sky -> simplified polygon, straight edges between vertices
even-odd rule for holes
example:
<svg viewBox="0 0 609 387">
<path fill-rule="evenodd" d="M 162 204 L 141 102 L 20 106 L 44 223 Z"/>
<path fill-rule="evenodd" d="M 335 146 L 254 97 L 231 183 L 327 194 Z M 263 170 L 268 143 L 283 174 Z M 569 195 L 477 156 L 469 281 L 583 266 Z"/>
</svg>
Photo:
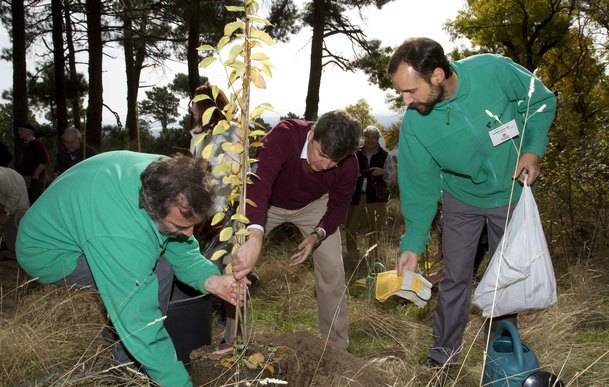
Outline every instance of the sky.
<svg viewBox="0 0 609 387">
<path fill-rule="evenodd" d="M 428 0 L 424 1 L 394 0 L 379 10 L 374 6 L 366 8 L 360 14 L 354 10 L 348 14 L 352 23 L 360 25 L 369 39 L 379 39 L 384 46 L 396 47 L 408 37 L 423 36 L 431 38 L 441 43 L 447 52 L 456 46 L 461 46 L 465 42 L 453 42 L 443 28 L 446 21 L 455 17 L 458 11 L 464 7 L 465 0 Z M 263 90 L 254 88 L 252 92 L 252 104 L 268 102 L 273 105 L 275 113 L 263 116 L 267 122 L 274 123 L 279 116 L 291 112 L 304 115 L 309 68 L 311 28 L 303 28 L 286 43 L 277 43 L 262 50 L 269 56 L 274 67 L 272 79 L 267 79 L 267 88 Z M 361 71 L 345 72 L 333 65 L 325 66 L 321 79 L 319 113 L 344 108 L 362 98 L 368 102 L 374 115 L 384 124 L 399 120 L 400 114 L 391 110 L 386 102 L 386 92 L 369 83 L 366 75 Z M 106 55 L 103 62 L 104 102 L 119 114 L 123 123 L 126 116 L 126 78 L 121 48 L 105 48 Z M 187 73 L 186 63 L 171 61 L 164 68 L 150 69 L 143 71 L 139 100 L 145 99 L 145 90 L 152 86 L 162 86 L 171 82 L 177 72 Z M 10 62 L 0 60 L 0 91 L 12 88 L 12 68 Z M 222 88 L 226 84 L 226 77 L 220 65 L 213 65 L 200 72 Z M 350 58 L 356 57 L 346 39 L 334 38 L 327 42 L 330 47 Z M 11 45 L 7 31 L 0 27 L 0 49 Z M 35 52 L 28 52 L 28 71 L 33 71 L 38 58 Z M 104 124 L 115 124 L 114 116 L 105 108 L 103 118 Z M 188 101 L 184 99 L 180 106 L 180 114 L 186 114 Z M 87 73 L 86 64 L 81 64 L 78 71 Z M 297 0 L 300 4 L 305 2 Z"/>
</svg>

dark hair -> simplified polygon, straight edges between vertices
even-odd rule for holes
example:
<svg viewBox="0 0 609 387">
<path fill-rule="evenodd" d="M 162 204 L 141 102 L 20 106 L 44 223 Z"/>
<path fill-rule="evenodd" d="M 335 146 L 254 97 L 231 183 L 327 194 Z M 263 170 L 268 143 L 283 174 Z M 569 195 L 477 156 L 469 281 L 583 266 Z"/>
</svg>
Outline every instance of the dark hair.
<svg viewBox="0 0 609 387">
<path fill-rule="evenodd" d="M 197 108 L 199 110 L 200 114 L 193 117 L 193 124 L 196 126 L 201 124 L 202 114 L 209 108 L 215 106 L 219 109 L 214 111 L 208 124 L 201 128 L 204 131 L 212 130 L 217 123 L 225 118 L 221 112 L 228 103 L 228 99 L 224 93 L 220 89 L 214 101 L 212 87 L 209 83 L 206 83 L 196 88 L 195 92 L 195 96 L 200 95 L 207 95 L 210 99 L 204 99 L 193 103 Z"/>
<path fill-rule="evenodd" d="M 314 130 L 313 139 L 319 142 L 323 153 L 327 155 L 332 160 L 337 162 L 354 153 L 358 146 L 361 131 L 361 127 L 359 123 L 345 111 L 335 110 L 324 114 L 318 119 L 314 126 Z"/>
<path fill-rule="evenodd" d="M 445 78 L 449 78 L 452 73 L 448 60 L 441 45 L 432 39 L 419 37 L 408 39 L 401 44 L 395 51 L 390 59 L 388 66 L 388 71 L 389 75 L 394 75 L 400 64 L 405 63 L 412 67 L 416 71 L 424 78 L 429 80 L 433 71 L 438 67 L 444 70 Z"/>
<path fill-rule="evenodd" d="M 154 220 L 160 220 L 166 217 L 171 206 L 178 205 L 187 210 L 181 210 L 181 214 L 186 218 L 201 217 L 203 221 L 208 218 L 211 207 L 211 190 L 208 184 L 206 173 L 206 164 L 204 160 L 181 155 L 168 158 L 164 157 L 151 163 L 142 173 L 140 177 L 142 184 L 139 194 L 140 207 L 144 208 Z"/>
</svg>

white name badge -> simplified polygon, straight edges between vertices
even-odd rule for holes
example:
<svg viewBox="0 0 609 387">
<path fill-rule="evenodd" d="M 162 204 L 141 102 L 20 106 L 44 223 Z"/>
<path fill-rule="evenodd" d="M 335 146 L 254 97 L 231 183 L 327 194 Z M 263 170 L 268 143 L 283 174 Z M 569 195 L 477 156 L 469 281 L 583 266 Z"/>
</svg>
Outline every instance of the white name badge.
<svg viewBox="0 0 609 387">
<path fill-rule="evenodd" d="M 515 121 L 514 119 L 488 132 L 491 139 L 493 146 L 497 146 L 519 135 L 519 132 Z"/>
</svg>

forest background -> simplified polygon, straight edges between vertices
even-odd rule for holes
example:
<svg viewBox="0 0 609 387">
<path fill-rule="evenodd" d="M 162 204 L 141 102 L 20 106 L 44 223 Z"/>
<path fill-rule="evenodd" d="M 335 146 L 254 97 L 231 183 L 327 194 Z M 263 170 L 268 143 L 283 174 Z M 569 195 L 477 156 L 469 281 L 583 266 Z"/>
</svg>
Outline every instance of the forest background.
<svg viewBox="0 0 609 387">
<path fill-rule="evenodd" d="M 195 87 L 205 80 L 206 74 L 198 68 L 203 57 L 195 49 L 203 43 L 215 44 L 231 15 L 222 7 L 231 2 L 210 2 L 129 0 L 113 1 L 36 0 L 38 1 L 0 1 L 1 21 L 9 32 L 12 45 L 1 53 L 5 59 L 11 61 L 13 69 L 12 89 L 3 91 L 4 103 L 0 104 L 0 140 L 13 145 L 14 155 L 20 151 L 14 134 L 18 125 L 30 121 L 38 122 L 39 134 L 52 152 L 59 137 L 67 125 L 75 125 L 85 133 L 86 142 L 100 150 L 127 149 L 165 153 L 188 143 L 190 116 L 179 114 L 180 98 L 191 98 Z M 550 141 L 536 190 L 545 230 L 558 273 L 567 277 L 573 292 L 597 278 L 606 278 L 609 234 L 609 109 L 608 64 L 609 34 L 609 0 L 470 0 L 444 25 L 447 36 L 467 43 L 449 52 L 455 60 L 478 52 L 491 52 L 508 56 L 537 74 L 558 97 L 558 113 L 550 134 Z M 351 11 L 367 12 L 373 7 L 381 8 L 393 2 L 389 0 L 315 0 L 298 5 L 289 0 L 277 0 L 266 3 L 272 25 L 267 31 L 277 40 L 286 41 L 301 28 L 309 29 L 311 36 L 309 73 L 300 75 L 309 79 L 302 111 L 285 115 L 313 119 L 318 115 L 320 90 L 324 84 L 322 73 L 324 66 L 335 66 L 343 71 L 362 70 L 374 85 L 392 95 L 391 86 L 385 74 L 385 65 L 393 47 L 367 36 L 348 16 Z M 114 87 L 102 81 L 104 46 L 117 43 L 124 52 L 127 85 L 126 116 L 116 115 L 116 125 L 102 125 L 102 109 L 112 109 L 104 105 L 102 89 Z M 141 96 L 142 70 L 148 66 L 161 66 L 169 60 L 185 61 L 189 72 L 177 75 L 170 84 L 144 90 L 145 97 Z M 588 321 L 592 310 L 597 313 L 595 343 L 607 348 L 609 317 L 596 306 L 587 305 L 580 319 Z M 354 49 L 353 55 L 333 52 L 325 41 L 338 34 L 345 35 Z M 377 122 L 363 95 L 363 100 L 348 107 L 365 124 Z M 88 64 L 86 74 L 76 71 L 79 55 L 84 55 Z M 397 130 L 387 127 L 385 140 L 390 144 L 395 142 Z M 35 64 L 28 61 L 26 53 L 34 47 L 40 54 Z M 160 122 L 159 136 L 152 136 L 151 121 Z M 606 281 L 595 295 L 609 298 Z M 571 277 L 577 268 L 579 276 Z"/>
</svg>

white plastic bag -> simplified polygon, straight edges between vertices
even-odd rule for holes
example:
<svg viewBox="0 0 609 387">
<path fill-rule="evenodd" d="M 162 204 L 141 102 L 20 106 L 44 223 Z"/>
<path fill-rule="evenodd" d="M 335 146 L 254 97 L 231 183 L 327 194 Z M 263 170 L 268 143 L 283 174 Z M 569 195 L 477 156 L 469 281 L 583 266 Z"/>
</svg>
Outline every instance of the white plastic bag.
<svg viewBox="0 0 609 387">
<path fill-rule="evenodd" d="M 472 302 L 481 309 L 484 317 L 495 317 L 533 309 L 543 309 L 557 302 L 555 276 L 537 207 L 530 187 L 525 182 L 521 197 L 513 213 L 503 237 L 496 250 L 482 279 L 475 290 Z M 493 310 L 493 299 L 495 305 Z"/>
</svg>

